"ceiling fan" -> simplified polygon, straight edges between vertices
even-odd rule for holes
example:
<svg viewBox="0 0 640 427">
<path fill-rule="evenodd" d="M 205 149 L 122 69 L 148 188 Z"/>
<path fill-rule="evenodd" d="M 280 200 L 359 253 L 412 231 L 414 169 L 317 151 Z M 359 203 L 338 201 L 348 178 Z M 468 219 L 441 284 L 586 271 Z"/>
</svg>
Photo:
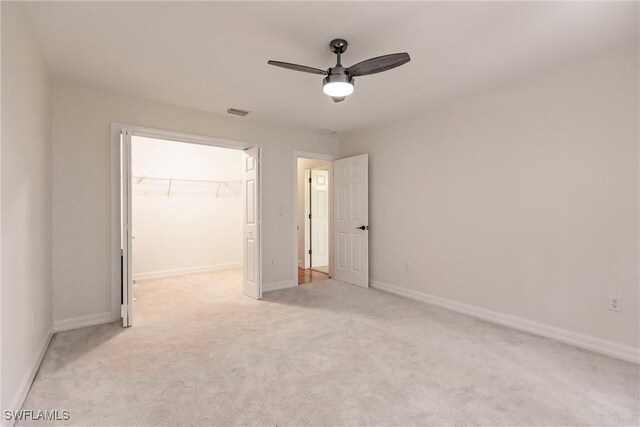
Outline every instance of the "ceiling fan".
<svg viewBox="0 0 640 427">
<path fill-rule="evenodd" d="M 337 62 L 336 66 L 324 70 L 312 67 L 284 62 L 269 60 L 268 64 L 293 70 L 326 76 L 323 81 L 323 92 L 332 98 L 334 102 L 341 102 L 349 95 L 353 93 L 354 87 L 354 77 L 369 75 L 393 69 L 410 61 L 410 56 L 406 53 L 398 53 L 380 56 L 360 62 L 350 67 L 346 68 L 341 64 L 341 55 L 347 50 L 348 44 L 346 40 L 342 39 L 333 39 L 329 45 L 332 52 L 337 55 Z"/>
</svg>

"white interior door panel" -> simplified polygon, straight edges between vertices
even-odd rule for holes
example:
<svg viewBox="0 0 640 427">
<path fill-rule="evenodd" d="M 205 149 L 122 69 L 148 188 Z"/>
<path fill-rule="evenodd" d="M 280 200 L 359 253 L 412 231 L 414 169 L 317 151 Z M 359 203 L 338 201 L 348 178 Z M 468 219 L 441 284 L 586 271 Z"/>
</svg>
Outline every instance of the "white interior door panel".
<svg viewBox="0 0 640 427">
<path fill-rule="evenodd" d="M 369 287 L 369 268 L 368 247 L 369 243 L 368 228 L 368 154 L 364 154 L 334 161 L 334 198 L 335 202 L 334 233 L 334 277 L 338 280 L 364 287 Z"/>
</svg>

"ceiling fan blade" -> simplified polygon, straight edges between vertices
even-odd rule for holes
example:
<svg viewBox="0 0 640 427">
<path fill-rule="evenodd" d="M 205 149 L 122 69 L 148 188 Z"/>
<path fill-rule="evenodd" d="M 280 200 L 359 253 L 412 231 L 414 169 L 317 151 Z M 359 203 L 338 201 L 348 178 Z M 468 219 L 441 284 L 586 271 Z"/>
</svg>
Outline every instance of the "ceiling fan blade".
<svg viewBox="0 0 640 427">
<path fill-rule="evenodd" d="M 344 101 L 344 99 L 347 97 L 332 97 L 332 100 L 336 103 Z"/>
<path fill-rule="evenodd" d="M 297 71 L 311 73 L 315 74 L 326 75 L 327 71 L 316 68 L 295 64 L 277 61 L 269 60 L 267 64 Z"/>
<path fill-rule="evenodd" d="M 390 54 L 369 59 L 356 64 L 347 69 L 347 73 L 352 77 L 368 75 L 377 73 L 389 70 L 404 64 L 410 61 L 410 56 L 406 53 L 397 53 L 393 54 Z"/>
</svg>

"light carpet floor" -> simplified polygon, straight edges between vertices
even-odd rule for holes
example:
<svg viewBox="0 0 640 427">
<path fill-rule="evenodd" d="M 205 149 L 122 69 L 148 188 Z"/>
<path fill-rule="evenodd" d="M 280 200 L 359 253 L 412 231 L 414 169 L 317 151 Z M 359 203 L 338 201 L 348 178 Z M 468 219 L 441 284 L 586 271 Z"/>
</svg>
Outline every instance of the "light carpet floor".
<svg viewBox="0 0 640 427">
<path fill-rule="evenodd" d="M 115 323 L 55 334 L 23 409 L 69 410 L 71 419 L 60 425 L 314 425 L 528 425 L 639 425 L 639 366 L 496 325 L 372 289 L 364 289 L 330 280 L 266 294 L 261 302 L 240 295 L 241 271 L 234 270 L 138 282 L 134 326 L 125 330 Z"/>
</svg>

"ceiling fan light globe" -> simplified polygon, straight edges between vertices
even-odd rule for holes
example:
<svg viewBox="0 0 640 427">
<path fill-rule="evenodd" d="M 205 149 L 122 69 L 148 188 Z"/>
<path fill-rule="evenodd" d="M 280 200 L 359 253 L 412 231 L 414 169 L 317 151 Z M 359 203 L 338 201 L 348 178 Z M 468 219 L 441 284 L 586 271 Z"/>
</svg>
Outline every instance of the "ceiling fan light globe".
<svg viewBox="0 0 640 427">
<path fill-rule="evenodd" d="M 354 90 L 353 84 L 345 82 L 330 82 L 323 85 L 323 92 L 327 95 L 333 97 L 344 97 L 352 94 Z"/>
</svg>

